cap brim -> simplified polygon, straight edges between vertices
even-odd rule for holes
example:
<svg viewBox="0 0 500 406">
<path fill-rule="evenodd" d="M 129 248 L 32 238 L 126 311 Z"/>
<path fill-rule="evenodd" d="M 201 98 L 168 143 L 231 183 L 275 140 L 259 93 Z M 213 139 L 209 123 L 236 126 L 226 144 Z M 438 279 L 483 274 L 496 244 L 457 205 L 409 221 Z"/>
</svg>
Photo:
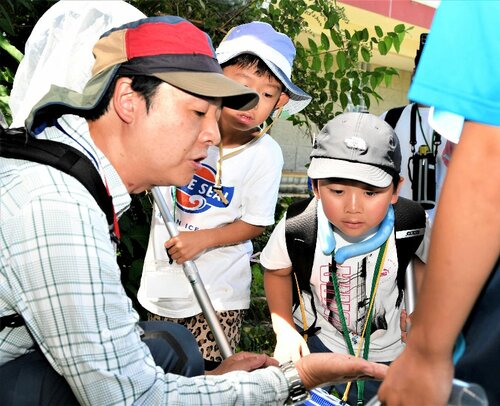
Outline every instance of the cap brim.
<svg viewBox="0 0 500 406">
<path fill-rule="evenodd" d="M 296 114 L 305 108 L 312 101 L 312 97 L 297 86 L 291 82 L 291 81 L 279 67 L 272 62 L 266 59 L 262 59 L 266 64 L 286 88 L 290 99 L 289 99 L 288 103 L 284 106 L 283 110 L 290 115 Z"/>
<path fill-rule="evenodd" d="M 206 72 L 183 72 L 168 72 L 154 73 L 154 76 L 176 87 L 193 94 L 207 97 L 222 98 L 222 105 L 237 110 L 248 110 L 254 107 L 258 102 L 258 95 L 255 91 L 232 80 L 220 73 Z"/>
<path fill-rule="evenodd" d="M 312 158 L 308 171 L 308 176 L 313 179 L 337 178 L 354 180 L 368 184 L 377 187 L 383 188 L 387 187 L 392 183 L 393 177 L 387 172 L 382 169 L 371 165 L 335 159 L 323 158 Z"/>
</svg>

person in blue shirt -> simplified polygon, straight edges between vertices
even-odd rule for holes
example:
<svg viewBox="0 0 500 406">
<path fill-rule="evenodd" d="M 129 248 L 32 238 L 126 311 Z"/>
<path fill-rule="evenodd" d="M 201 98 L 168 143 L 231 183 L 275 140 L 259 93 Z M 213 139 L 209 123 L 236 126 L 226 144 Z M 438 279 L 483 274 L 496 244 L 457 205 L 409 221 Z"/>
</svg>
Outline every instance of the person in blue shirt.
<svg viewBox="0 0 500 406">
<path fill-rule="evenodd" d="M 498 346 L 500 339 L 500 275 L 499 271 L 500 235 L 500 167 L 498 163 L 500 152 L 500 44 L 498 38 L 498 27 L 500 23 L 500 2 L 478 1 L 442 2 L 436 13 L 422 58 L 409 94 L 410 99 L 433 106 L 431 120 L 436 131 L 456 142 L 460 138 L 450 163 L 437 210 L 426 274 L 417 302 L 405 351 L 392 365 L 378 393 L 379 400 L 386 405 L 419 404 L 445 404 L 450 394 L 453 375 L 460 380 L 479 384 L 484 388 L 490 405 L 500 405 L 500 391 L 497 386 L 500 375 L 500 352 Z M 461 331 L 465 340 L 465 351 L 457 363 L 453 366 L 453 348 Z"/>
</svg>

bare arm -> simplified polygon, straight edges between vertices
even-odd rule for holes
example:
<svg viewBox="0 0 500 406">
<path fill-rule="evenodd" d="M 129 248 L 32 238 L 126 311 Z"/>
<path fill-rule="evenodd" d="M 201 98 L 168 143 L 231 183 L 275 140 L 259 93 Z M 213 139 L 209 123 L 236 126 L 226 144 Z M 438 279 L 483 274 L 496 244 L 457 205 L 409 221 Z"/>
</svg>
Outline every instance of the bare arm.
<svg viewBox="0 0 500 406">
<path fill-rule="evenodd" d="M 286 324 L 289 326 L 294 326 L 292 312 L 292 286 L 290 274 L 291 274 L 291 268 L 283 268 L 285 269 L 269 270 L 265 269 L 264 276 L 264 284 L 267 302 L 271 315 L 274 330 L 277 335 L 282 328 L 286 328 Z"/>
<path fill-rule="evenodd" d="M 444 404 L 448 398 L 453 373 L 452 352 L 455 341 L 478 296 L 498 258 L 500 250 L 500 166 L 497 161 L 500 154 L 500 128 L 466 121 L 461 139 L 454 152 L 438 205 L 427 267 L 416 310 L 412 318 L 412 327 L 406 350 L 392 365 L 379 393 L 379 399 L 389 405 L 416 399 L 422 404 Z"/>
<path fill-rule="evenodd" d="M 211 229 L 192 231 L 194 232 L 182 232 L 177 236 L 172 238 L 165 243 L 165 248 L 167 248 L 170 256 L 174 260 L 179 264 L 192 259 L 201 252 L 206 249 L 221 246 L 236 244 L 256 237 L 264 233 L 265 227 L 252 225 L 241 220 L 238 220 L 230 224 L 220 227 Z"/>
</svg>

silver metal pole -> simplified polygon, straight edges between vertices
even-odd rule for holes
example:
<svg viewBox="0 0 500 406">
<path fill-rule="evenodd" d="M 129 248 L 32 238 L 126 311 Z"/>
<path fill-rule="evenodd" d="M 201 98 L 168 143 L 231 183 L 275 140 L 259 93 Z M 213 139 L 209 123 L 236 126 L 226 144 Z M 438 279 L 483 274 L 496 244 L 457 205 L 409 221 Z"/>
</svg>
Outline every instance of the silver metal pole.
<svg viewBox="0 0 500 406">
<path fill-rule="evenodd" d="M 213 306 L 200 277 L 196 266 L 193 261 L 186 261 L 183 265 L 184 272 L 192 287 L 196 297 L 211 330 L 214 335 L 216 342 L 220 349 L 222 357 L 226 358 L 232 355 L 232 350 L 226 336 L 218 319 Z M 178 236 L 179 232 L 172 216 L 158 187 L 153 187 L 151 190 L 155 202 L 159 209 L 169 234 L 172 237 Z"/>
<path fill-rule="evenodd" d="M 416 296 L 417 294 L 415 277 L 414 270 L 413 259 L 411 259 L 407 267 L 405 277 L 405 290 L 404 295 L 405 301 L 405 305 L 408 316 L 415 310 L 416 302 Z"/>
</svg>

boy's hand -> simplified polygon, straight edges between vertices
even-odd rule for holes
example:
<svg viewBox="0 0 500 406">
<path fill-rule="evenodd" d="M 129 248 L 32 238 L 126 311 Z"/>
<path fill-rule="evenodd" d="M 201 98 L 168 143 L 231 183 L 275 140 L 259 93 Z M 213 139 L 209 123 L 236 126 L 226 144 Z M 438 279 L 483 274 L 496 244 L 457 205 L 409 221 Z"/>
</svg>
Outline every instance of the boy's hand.
<svg viewBox="0 0 500 406">
<path fill-rule="evenodd" d="M 273 356 L 281 363 L 284 363 L 291 360 L 295 362 L 298 361 L 301 357 L 311 354 L 305 340 L 303 338 L 295 329 L 290 327 L 291 328 L 282 329 L 276 336 L 277 342 Z"/>
<path fill-rule="evenodd" d="M 199 231 L 187 232 L 181 232 L 176 236 L 165 242 L 164 246 L 165 246 L 171 259 L 176 261 L 180 265 L 189 260 L 191 260 L 204 250 L 209 247 L 208 239 L 204 230 L 197 230 Z"/>
</svg>

